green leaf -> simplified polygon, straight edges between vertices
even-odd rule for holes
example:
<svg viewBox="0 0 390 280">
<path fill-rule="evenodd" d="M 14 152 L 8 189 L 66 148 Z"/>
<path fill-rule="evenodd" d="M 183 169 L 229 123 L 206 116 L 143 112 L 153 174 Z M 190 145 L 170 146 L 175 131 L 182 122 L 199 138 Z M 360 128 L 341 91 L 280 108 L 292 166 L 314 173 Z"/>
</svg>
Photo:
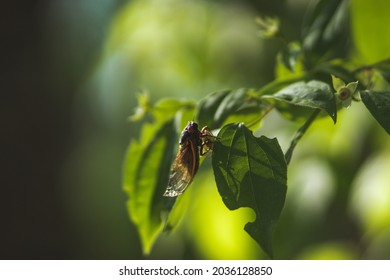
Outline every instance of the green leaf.
<svg viewBox="0 0 390 280">
<path fill-rule="evenodd" d="M 156 238 L 162 229 L 161 215 L 163 194 L 167 185 L 170 168 L 174 153 L 175 144 L 177 141 L 177 136 L 173 119 L 162 124 L 158 123 L 154 124 L 144 124 L 141 136 L 140 141 L 133 140 L 130 144 L 125 158 L 123 187 L 128 196 L 127 206 L 131 220 L 136 226 L 140 236 L 143 250 L 145 254 L 149 253 Z"/>
<path fill-rule="evenodd" d="M 316 4 L 313 9 L 309 9 L 303 24 L 303 47 L 307 54 L 316 59 L 326 54 L 328 57 L 336 57 L 342 55 L 346 49 L 348 38 L 348 16 L 348 1 L 344 0 L 343 1 L 337 0 L 321 0 L 314 2 Z"/>
<path fill-rule="evenodd" d="M 277 79 L 283 79 L 300 76 L 304 73 L 303 53 L 300 44 L 297 42 L 291 42 L 280 52 L 278 53 L 276 61 L 276 75 Z"/>
<path fill-rule="evenodd" d="M 219 128 L 218 124 L 215 124 L 214 117 L 215 113 L 218 109 L 222 100 L 232 91 L 228 90 L 222 90 L 224 91 L 220 91 L 214 92 L 208 95 L 199 102 L 198 108 L 198 112 L 196 118 L 196 119 L 201 126 L 208 125 L 210 129 Z"/>
<path fill-rule="evenodd" d="M 173 118 L 179 111 L 183 112 L 188 112 L 193 111 L 196 105 L 195 101 L 191 100 L 170 98 L 163 98 L 161 99 L 153 105 L 150 100 L 150 95 L 145 91 L 138 94 L 138 105 L 136 109 L 134 114 L 128 117 L 128 120 L 136 122 L 140 121 L 144 119 L 148 113 L 152 115 L 155 121 L 159 123 L 163 123 Z"/>
<path fill-rule="evenodd" d="M 288 120 L 298 123 L 302 123 L 303 122 L 310 116 L 313 111 L 313 109 L 308 107 L 298 106 L 285 102 L 283 102 L 277 101 L 275 105 L 276 110 L 281 114 L 281 116 Z M 325 114 L 324 112 L 324 116 L 327 116 L 326 112 Z"/>
<path fill-rule="evenodd" d="M 256 219 L 252 222 L 246 224 L 245 229 L 250 235 L 272 259 L 273 255 L 272 242 L 272 236 L 279 218 L 282 209 L 284 205 L 287 188 L 287 165 L 282 151 L 276 139 L 269 139 L 264 136 L 256 138 L 248 128 L 241 124 L 230 124 L 223 127 L 217 136 L 219 140 L 214 143 L 212 162 L 216 183 L 220 194 L 225 204 L 231 211 L 243 207 L 249 207 L 253 209 L 256 215 Z"/>
<path fill-rule="evenodd" d="M 276 37 L 279 32 L 280 26 L 280 21 L 278 18 L 274 17 L 256 17 L 256 22 L 260 28 L 259 32 L 262 37 L 269 38 Z"/>
<path fill-rule="evenodd" d="M 373 116 L 378 122 L 386 131 L 390 135 L 390 92 L 378 92 L 366 90 L 360 92 L 361 98 L 363 102 Z"/>
<path fill-rule="evenodd" d="M 153 108 L 153 115 L 155 120 L 159 122 L 164 122 L 174 117 L 177 112 L 180 111 L 191 111 L 195 108 L 196 104 L 194 101 L 190 100 L 186 100 L 170 98 L 163 98 L 156 103 Z"/>
<path fill-rule="evenodd" d="M 137 95 L 138 103 L 138 105 L 135 110 L 134 114 L 133 114 L 127 118 L 129 119 L 127 120 L 135 122 L 140 121 L 145 118 L 145 115 L 151 110 L 152 106 L 150 101 L 150 97 L 148 93 L 149 92 L 143 91 Z"/>
<path fill-rule="evenodd" d="M 254 90 L 242 88 L 232 91 L 220 91 L 212 93 L 199 102 L 198 113 L 196 118 L 201 127 L 202 126 L 206 125 L 211 129 L 219 128 L 225 123 L 239 120 L 242 122 L 248 123 L 260 116 L 262 111 L 266 108 L 265 102 L 261 100 L 252 92 Z"/>
<path fill-rule="evenodd" d="M 265 104 L 259 104 L 258 100 L 251 104 L 246 104 L 242 106 L 238 110 L 227 117 L 223 124 L 235 123 L 236 122 L 241 122 L 253 128 L 257 127 L 261 124 L 262 118 L 267 110 L 268 108 L 269 110 L 270 105 L 268 102 L 266 105 L 264 101 L 263 103 Z"/>
<path fill-rule="evenodd" d="M 335 97 L 329 85 L 325 83 L 320 81 L 313 80 L 308 82 L 298 82 L 290 85 L 282 89 L 273 95 L 269 95 L 263 96 L 263 98 L 272 99 L 279 101 L 286 102 L 290 104 L 306 107 L 313 108 L 324 109 L 336 124 L 337 116 L 337 110 Z"/>
</svg>

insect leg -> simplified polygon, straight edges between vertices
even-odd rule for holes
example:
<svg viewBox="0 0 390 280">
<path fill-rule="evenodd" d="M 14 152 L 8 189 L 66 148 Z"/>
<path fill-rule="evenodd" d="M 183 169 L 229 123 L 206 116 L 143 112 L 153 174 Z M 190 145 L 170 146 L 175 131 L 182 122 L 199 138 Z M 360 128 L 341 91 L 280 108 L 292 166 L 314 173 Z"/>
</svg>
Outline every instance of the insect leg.
<svg viewBox="0 0 390 280">
<path fill-rule="evenodd" d="M 200 137 L 202 141 L 200 148 L 200 155 L 202 156 L 204 155 L 212 149 L 214 140 L 216 139 L 216 136 L 213 135 L 210 129 L 206 126 L 204 126 L 201 130 Z"/>
</svg>

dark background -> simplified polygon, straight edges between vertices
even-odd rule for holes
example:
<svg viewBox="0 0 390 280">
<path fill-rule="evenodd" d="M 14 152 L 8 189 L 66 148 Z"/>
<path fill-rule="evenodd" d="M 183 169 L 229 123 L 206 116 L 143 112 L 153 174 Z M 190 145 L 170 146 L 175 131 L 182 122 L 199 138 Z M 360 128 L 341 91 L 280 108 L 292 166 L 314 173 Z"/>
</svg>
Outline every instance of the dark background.
<svg viewBox="0 0 390 280">
<path fill-rule="evenodd" d="M 77 21 L 80 25 L 84 22 L 87 26 L 80 26 L 85 36 L 82 41 L 70 42 L 65 38 L 69 22 L 60 18 L 50 19 L 50 5 L 55 1 L 7 1 L 2 4 L 0 21 L 1 35 L 1 131 L 1 200 L 0 259 L 62 259 L 86 257 L 79 255 L 75 250 L 78 239 L 64 218 L 59 183 L 59 171 L 66 156 L 77 143 L 71 116 L 71 109 L 76 90 L 98 53 L 104 37 L 104 27 L 123 1 L 113 1 L 101 22 Z M 110 256 L 105 257 L 124 257 L 124 255 Z M 76 10 L 79 6 L 74 3 Z M 88 29 L 94 32 L 88 33 Z M 53 51 L 54 45 L 57 51 Z M 77 58 L 83 57 L 82 61 Z"/>
</svg>

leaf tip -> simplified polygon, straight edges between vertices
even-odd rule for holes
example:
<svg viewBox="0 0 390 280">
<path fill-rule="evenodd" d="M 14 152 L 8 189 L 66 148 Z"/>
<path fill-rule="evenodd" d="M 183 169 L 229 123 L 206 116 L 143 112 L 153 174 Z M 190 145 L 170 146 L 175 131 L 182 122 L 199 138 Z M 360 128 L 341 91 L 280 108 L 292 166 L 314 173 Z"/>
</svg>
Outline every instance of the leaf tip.
<svg viewBox="0 0 390 280">
<path fill-rule="evenodd" d="M 335 112 L 331 114 L 331 117 L 334 123 L 335 125 L 337 121 L 337 113 Z"/>
</svg>

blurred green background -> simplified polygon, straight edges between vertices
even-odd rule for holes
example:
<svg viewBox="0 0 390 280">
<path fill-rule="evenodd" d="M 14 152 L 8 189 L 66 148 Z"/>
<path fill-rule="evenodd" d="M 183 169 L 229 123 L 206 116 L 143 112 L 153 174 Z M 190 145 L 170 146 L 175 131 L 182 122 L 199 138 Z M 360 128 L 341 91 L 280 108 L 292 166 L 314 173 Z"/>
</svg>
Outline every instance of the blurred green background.
<svg viewBox="0 0 390 280">
<path fill-rule="evenodd" d="M 272 15 L 280 18 L 282 31 L 289 41 L 301 39 L 302 20 L 308 7 L 317 1 L 310 0 L 246 1 L 115 0 L 41 1 L 5 4 L 1 21 L 2 46 L 1 105 L 2 141 L 2 217 L 0 259 L 248 259 L 265 257 L 243 228 L 248 219 L 253 219 L 253 213 L 245 208 L 230 213 L 224 206 L 215 186 L 209 159 L 205 161 L 190 189 L 184 194 L 187 206 L 180 225 L 172 234 L 159 239 L 150 256 L 142 256 L 138 235 L 127 214 L 126 197 L 121 187 L 123 157 L 130 139 L 139 137 L 139 124 L 126 121 L 137 105 L 136 93 L 147 89 L 153 101 L 163 97 L 183 97 L 197 100 L 215 90 L 245 87 L 260 87 L 274 78 L 275 57 L 281 46 L 277 40 L 266 40 L 258 35 L 257 16 Z M 378 125 L 362 104 L 355 103 L 348 109 L 341 112 L 336 125 L 328 118 L 316 122 L 299 144 L 290 165 L 287 198 L 274 241 L 276 259 L 390 259 L 390 138 Z M 351 23 L 352 47 L 348 55 L 370 63 L 375 62 L 378 46 L 386 53 L 390 50 L 385 34 L 375 32 L 375 27 L 389 27 L 390 18 L 386 1 L 374 1 L 377 8 L 382 6 L 383 14 L 372 16 L 373 1 L 353 0 Z M 283 119 L 273 112 L 255 134 L 278 138 L 284 151 L 298 125 Z M 359 27 L 364 22 L 373 32 L 361 34 Z"/>
</svg>

